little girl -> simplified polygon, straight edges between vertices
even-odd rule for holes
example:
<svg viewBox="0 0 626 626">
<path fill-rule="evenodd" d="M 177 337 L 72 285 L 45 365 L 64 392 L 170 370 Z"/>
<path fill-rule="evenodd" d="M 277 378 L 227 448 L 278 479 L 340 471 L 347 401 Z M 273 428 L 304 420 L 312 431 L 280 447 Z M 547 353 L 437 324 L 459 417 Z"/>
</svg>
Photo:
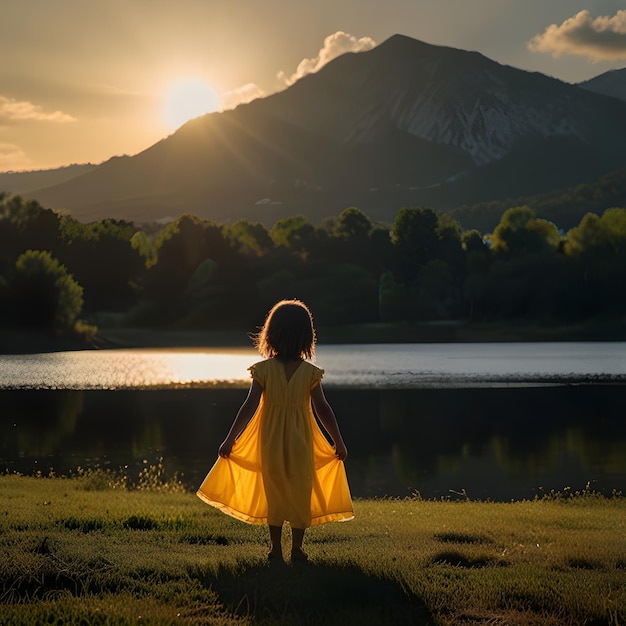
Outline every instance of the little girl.
<svg viewBox="0 0 626 626">
<path fill-rule="evenodd" d="M 353 519 L 352 503 L 343 461 L 348 455 L 333 410 L 326 400 L 321 384 L 324 371 L 306 360 L 313 358 L 316 338 L 311 313 L 305 304 L 297 300 L 282 300 L 271 309 L 260 332 L 254 339 L 255 346 L 266 360 L 250 366 L 252 382 L 246 399 L 238 412 L 226 438 L 219 448 L 219 457 L 196 493 L 203 501 L 242 521 L 253 524 L 268 524 L 271 544 L 269 559 L 282 559 L 281 537 L 283 522 L 288 521 L 292 530 L 291 560 L 308 560 L 302 544 L 306 528 L 326 522 Z M 318 425 L 312 409 L 334 443 L 332 447 Z"/>
</svg>

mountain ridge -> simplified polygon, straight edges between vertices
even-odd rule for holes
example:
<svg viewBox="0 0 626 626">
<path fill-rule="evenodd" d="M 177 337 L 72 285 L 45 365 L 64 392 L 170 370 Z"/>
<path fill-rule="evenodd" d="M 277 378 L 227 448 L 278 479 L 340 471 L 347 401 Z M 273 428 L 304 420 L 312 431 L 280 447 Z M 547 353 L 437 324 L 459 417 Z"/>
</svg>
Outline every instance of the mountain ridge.
<svg viewBox="0 0 626 626">
<path fill-rule="evenodd" d="M 499 64 L 481 54 L 422 42 L 397 34 L 370 51 L 343 55 L 281 92 L 226 111 L 197 118 L 135 156 L 113 158 L 80 177 L 34 192 L 31 196 L 52 209 L 67 209 L 82 221 L 112 217 L 145 221 L 174 218 L 186 211 L 217 221 L 233 221 L 244 218 L 267 223 L 298 212 L 316 221 L 354 204 L 377 219 L 390 219 L 402 205 L 425 204 L 444 210 L 458 205 L 539 193 L 592 179 L 626 164 L 626 102 L 539 74 Z"/>
<path fill-rule="evenodd" d="M 590 91 L 600 94 L 617 98 L 626 101 L 626 68 L 610 70 L 599 75 L 589 80 L 578 83 L 579 86 Z"/>
</svg>

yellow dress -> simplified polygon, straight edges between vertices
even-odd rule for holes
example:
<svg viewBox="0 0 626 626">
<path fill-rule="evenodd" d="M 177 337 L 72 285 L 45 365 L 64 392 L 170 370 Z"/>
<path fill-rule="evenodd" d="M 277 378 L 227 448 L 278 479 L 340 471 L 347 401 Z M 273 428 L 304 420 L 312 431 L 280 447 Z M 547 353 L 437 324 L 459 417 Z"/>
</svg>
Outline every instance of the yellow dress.
<svg viewBox="0 0 626 626">
<path fill-rule="evenodd" d="M 305 528 L 327 522 L 348 520 L 353 518 L 353 508 L 344 465 L 335 455 L 334 447 L 330 445 L 317 422 L 311 407 L 310 391 L 323 379 L 323 370 L 306 361 L 302 361 L 288 381 L 282 363 L 273 358 L 255 364 L 249 368 L 253 379 L 259 382 L 263 390 L 259 406 L 253 417 L 236 441 L 228 458 L 219 457 L 196 493 L 203 501 L 238 519 L 248 523 L 281 526 L 286 520 L 295 528 Z"/>
</svg>

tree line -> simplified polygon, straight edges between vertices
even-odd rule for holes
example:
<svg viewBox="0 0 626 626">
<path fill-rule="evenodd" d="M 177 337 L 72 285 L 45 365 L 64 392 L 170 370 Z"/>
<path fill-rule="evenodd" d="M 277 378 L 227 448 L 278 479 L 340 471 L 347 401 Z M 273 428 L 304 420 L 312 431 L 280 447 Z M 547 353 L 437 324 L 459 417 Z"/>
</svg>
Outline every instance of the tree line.
<svg viewBox="0 0 626 626">
<path fill-rule="evenodd" d="M 108 321 L 131 327 L 162 327 L 196 329 L 239 327 L 254 328 L 274 301 L 287 297 L 301 298 L 311 305 L 319 325 L 440 320 L 478 322 L 532 320 L 542 323 L 568 323 L 600 316 L 619 318 L 626 313 L 626 208 L 613 208 L 584 215 L 579 224 L 564 232 L 526 206 L 508 208 L 490 234 L 464 229 L 453 216 L 425 207 L 401 207 L 391 224 L 376 223 L 356 206 L 317 226 L 301 215 L 279 220 L 271 228 L 246 220 L 222 225 L 187 213 L 165 225 L 138 225 L 113 218 L 86 224 L 16 196 L 0 193 L 0 321 L 4 327 L 40 328 L 59 333 L 94 334 L 93 320 Z"/>
<path fill-rule="evenodd" d="M 512 205 L 510 200 L 495 200 L 459 206 L 449 212 L 462 223 L 470 224 L 482 232 L 492 232 L 504 211 L 512 206 L 528 205 L 545 219 L 553 222 L 566 231 L 577 225 L 587 212 L 600 214 L 608 207 L 626 207 L 626 167 L 605 174 L 593 182 L 578 184 L 574 186 L 516 199 Z"/>
</svg>

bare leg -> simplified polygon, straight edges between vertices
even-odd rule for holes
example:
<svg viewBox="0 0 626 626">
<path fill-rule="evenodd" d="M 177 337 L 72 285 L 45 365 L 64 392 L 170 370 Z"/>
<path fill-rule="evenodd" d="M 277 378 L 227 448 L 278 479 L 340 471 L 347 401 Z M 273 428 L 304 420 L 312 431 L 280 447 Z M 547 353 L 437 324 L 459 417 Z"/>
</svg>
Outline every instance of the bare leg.
<svg viewBox="0 0 626 626">
<path fill-rule="evenodd" d="M 271 559 L 277 558 L 282 560 L 282 526 L 277 526 L 269 525 L 269 529 L 271 546 L 270 552 L 268 556 Z"/>
<path fill-rule="evenodd" d="M 302 548 L 303 541 L 305 532 L 305 529 L 293 528 L 291 529 L 292 535 L 292 541 L 291 558 L 293 562 L 295 560 L 304 561 L 308 560 L 308 557 Z"/>
</svg>

